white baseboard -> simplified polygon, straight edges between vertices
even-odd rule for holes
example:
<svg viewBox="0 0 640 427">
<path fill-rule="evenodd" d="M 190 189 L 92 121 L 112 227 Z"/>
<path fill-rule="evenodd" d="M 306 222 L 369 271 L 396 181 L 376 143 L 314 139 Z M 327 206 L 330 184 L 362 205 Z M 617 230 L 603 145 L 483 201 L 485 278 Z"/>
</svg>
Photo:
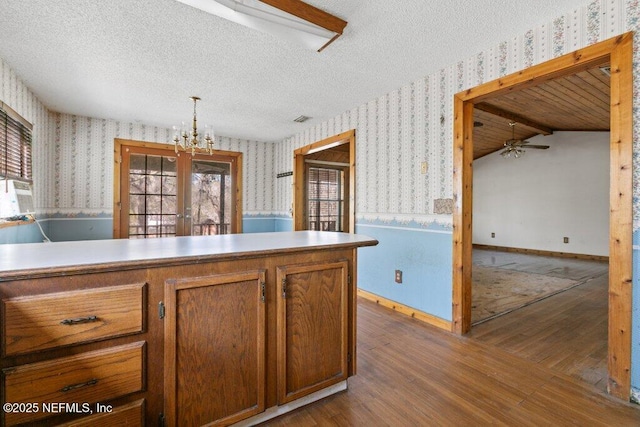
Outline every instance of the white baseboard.
<svg viewBox="0 0 640 427">
<path fill-rule="evenodd" d="M 253 426 L 266 421 L 287 413 L 306 405 L 348 389 L 347 380 L 341 382 L 296 400 L 280 406 L 276 406 L 269 408 L 265 411 L 250 418 L 240 421 L 232 426 L 244 427 Z"/>
</svg>

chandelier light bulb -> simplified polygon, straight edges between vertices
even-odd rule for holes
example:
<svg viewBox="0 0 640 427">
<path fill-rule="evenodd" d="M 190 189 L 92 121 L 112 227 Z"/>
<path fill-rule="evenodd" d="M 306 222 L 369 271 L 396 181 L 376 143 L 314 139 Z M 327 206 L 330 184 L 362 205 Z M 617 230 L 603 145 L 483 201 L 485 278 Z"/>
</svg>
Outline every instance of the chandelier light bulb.
<svg viewBox="0 0 640 427">
<path fill-rule="evenodd" d="M 193 104 L 194 108 L 191 129 L 187 130 L 188 128 L 183 121 L 180 132 L 181 133 L 175 132 L 178 127 L 174 126 L 174 140 L 173 138 L 176 154 L 180 151 L 190 151 L 193 156 L 198 152 L 205 152 L 212 156 L 214 143 L 213 132 L 209 126 L 205 126 L 205 129 L 202 133 L 198 132 L 197 123 L 197 114 L 196 110 L 197 102 L 201 99 L 196 96 L 192 96 Z"/>
</svg>

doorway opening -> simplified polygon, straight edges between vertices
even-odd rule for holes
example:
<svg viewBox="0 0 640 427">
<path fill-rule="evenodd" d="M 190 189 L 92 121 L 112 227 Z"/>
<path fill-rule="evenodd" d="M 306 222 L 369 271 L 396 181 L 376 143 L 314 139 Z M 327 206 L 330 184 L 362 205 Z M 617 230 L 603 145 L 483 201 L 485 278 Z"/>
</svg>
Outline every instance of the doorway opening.
<svg viewBox="0 0 640 427">
<path fill-rule="evenodd" d="M 627 33 L 457 94 L 454 98 L 454 195 L 453 230 L 453 263 L 452 280 L 453 288 L 452 327 L 456 333 L 466 333 L 471 329 L 472 253 L 472 170 L 474 143 L 474 108 L 483 101 L 499 95 L 537 86 L 562 76 L 568 76 L 599 65 L 609 65 L 611 71 L 610 112 L 610 203 L 608 305 L 608 393 L 628 401 L 630 394 L 632 255 L 632 82 L 633 76 L 632 49 L 633 33 Z"/>
<path fill-rule="evenodd" d="M 355 130 L 351 130 L 294 150 L 294 166 L 293 183 L 294 187 L 293 208 L 294 230 L 307 230 L 355 232 Z"/>
</svg>

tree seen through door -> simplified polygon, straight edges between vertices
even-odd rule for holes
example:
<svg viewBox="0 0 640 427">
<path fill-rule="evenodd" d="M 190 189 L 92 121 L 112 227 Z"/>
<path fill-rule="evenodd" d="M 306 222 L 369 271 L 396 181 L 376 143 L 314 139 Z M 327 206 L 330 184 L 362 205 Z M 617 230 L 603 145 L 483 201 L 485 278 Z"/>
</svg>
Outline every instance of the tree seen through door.
<svg viewBox="0 0 640 427">
<path fill-rule="evenodd" d="M 232 202 L 232 194 L 230 174 L 231 170 L 230 164 L 203 160 L 193 160 L 192 164 L 191 185 L 191 197 L 192 235 L 205 235 L 226 234 L 230 233 L 230 223 L 232 216 L 231 210 Z"/>
</svg>

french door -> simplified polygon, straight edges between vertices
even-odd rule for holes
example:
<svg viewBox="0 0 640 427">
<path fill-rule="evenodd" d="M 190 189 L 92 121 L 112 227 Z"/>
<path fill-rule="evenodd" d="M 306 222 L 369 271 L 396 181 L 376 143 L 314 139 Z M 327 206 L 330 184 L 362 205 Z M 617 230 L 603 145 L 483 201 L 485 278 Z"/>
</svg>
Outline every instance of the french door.
<svg viewBox="0 0 640 427">
<path fill-rule="evenodd" d="M 114 187 L 114 238 L 149 238 L 194 235 L 228 234 L 241 232 L 241 153 L 224 151 L 217 152 L 213 155 L 183 152 L 176 153 L 173 148 L 163 144 L 142 143 L 134 141 L 116 140 L 116 181 Z"/>
</svg>

